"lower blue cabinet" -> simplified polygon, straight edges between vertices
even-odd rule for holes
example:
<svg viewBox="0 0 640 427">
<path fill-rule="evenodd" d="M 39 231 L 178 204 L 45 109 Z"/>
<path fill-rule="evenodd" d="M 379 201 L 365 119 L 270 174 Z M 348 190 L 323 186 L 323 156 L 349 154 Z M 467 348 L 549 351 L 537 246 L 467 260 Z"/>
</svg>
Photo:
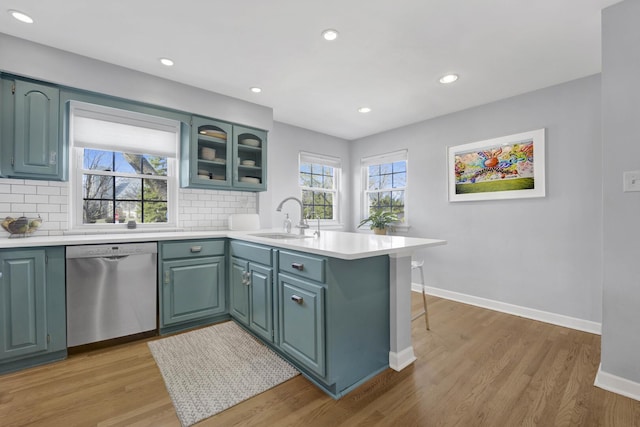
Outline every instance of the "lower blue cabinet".
<svg viewBox="0 0 640 427">
<path fill-rule="evenodd" d="M 56 360 L 66 357 L 66 329 L 64 251 L 63 247 L 0 250 L 0 372 L 7 372 Z"/>
<path fill-rule="evenodd" d="M 279 278 L 280 311 L 279 322 L 280 333 L 279 345 L 281 349 L 313 371 L 321 376 L 325 377 L 325 333 L 324 328 L 325 322 L 324 315 L 325 311 L 324 292 L 324 287 L 280 273 Z"/>
<path fill-rule="evenodd" d="M 160 318 L 160 333 L 173 332 L 222 319 L 222 315 L 227 314 L 225 284 L 225 243 L 223 239 L 217 240 L 168 242 L 160 242 L 159 284 Z"/>
</svg>

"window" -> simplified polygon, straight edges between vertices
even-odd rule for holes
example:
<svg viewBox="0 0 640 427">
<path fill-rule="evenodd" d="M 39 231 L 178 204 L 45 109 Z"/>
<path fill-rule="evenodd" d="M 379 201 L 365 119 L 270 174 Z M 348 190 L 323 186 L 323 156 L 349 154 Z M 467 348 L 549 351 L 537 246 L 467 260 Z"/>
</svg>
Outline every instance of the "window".
<svg viewBox="0 0 640 427">
<path fill-rule="evenodd" d="M 304 214 L 306 218 L 319 218 L 323 220 L 327 220 L 338 221 L 338 199 L 339 177 L 341 168 L 340 159 L 328 156 L 301 152 L 299 158 L 299 182 L 301 189 Z"/>
<path fill-rule="evenodd" d="M 107 227 L 134 220 L 143 226 L 176 226 L 177 180 L 175 171 L 180 124 L 176 121 L 123 110 L 72 101 L 70 111 L 70 140 L 72 156 L 71 166 L 72 170 L 72 228 Z"/>
<path fill-rule="evenodd" d="M 383 211 L 395 213 L 406 225 L 407 219 L 407 213 L 405 204 L 407 188 L 407 150 L 382 155 L 369 157 L 362 160 L 364 199 L 363 219 L 374 212 Z"/>
</svg>

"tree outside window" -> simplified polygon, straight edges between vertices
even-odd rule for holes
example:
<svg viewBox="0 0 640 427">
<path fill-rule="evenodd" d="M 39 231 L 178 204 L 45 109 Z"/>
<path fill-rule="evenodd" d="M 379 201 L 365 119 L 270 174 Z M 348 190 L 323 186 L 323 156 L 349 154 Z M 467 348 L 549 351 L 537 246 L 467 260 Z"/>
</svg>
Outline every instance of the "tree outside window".
<svg viewBox="0 0 640 427">
<path fill-rule="evenodd" d="M 405 160 L 386 163 L 373 164 L 366 166 L 366 185 L 365 195 L 367 202 L 367 207 L 368 215 L 377 212 L 391 212 L 396 214 L 401 221 L 405 216 L 405 195 L 407 184 L 407 165 Z"/>
</svg>

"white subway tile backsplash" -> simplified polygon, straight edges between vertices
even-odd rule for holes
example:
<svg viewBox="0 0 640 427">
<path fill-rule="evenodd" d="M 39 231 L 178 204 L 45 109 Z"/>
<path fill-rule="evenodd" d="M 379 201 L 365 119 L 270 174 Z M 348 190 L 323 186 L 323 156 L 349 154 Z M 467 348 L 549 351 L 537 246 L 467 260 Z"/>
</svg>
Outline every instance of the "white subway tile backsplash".
<svg viewBox="0 0 640 427">
<path fill-rule="evenodd" d="M 37 189 L 37 193 L 39 194 L 56 195 L 60 195 L 60 187 L 50 186 L 38 186 Z"/>
<path fill-rule="evenodd" d="M 43 181 L 12 179 L 0 179 L 0 217 L 13 216 L 26 216 L 33 217 L 40 215 L 44 221 L 37 234 L 54 236 L 63 235 L 64 231 L 68 229 L 70 195 L 68 182 Z M 187 189 L 178 189 L 178 223 L 177 228 L 187 231 L 221 230 L 228 227 L 228 215 L 235 213 L 257 213 L 257 194 L 252 192 Z"/>
</svg>

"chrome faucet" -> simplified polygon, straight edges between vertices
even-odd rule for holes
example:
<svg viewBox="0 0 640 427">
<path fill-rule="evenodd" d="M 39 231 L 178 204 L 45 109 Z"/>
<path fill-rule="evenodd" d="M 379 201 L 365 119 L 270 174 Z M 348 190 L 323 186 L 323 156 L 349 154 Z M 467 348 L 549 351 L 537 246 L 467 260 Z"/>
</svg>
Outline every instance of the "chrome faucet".
<svg viewBox="0 0 640 427">
<path fill-rule="evenodd" d="M 304 216 L 304 208 L 303 204 L 301 200 L 295 197 L 288 197 L 281 201 L 276 210 L 276 211 L 280 212 L 282 210 L 283 204 L 289 200 L 293 200 L 297 202 L 300 206 L 300 222 L 296 227 L 300 229 L 299 235 L 304 235 L 304 229 L 310 228 Z"/>
</svg>

